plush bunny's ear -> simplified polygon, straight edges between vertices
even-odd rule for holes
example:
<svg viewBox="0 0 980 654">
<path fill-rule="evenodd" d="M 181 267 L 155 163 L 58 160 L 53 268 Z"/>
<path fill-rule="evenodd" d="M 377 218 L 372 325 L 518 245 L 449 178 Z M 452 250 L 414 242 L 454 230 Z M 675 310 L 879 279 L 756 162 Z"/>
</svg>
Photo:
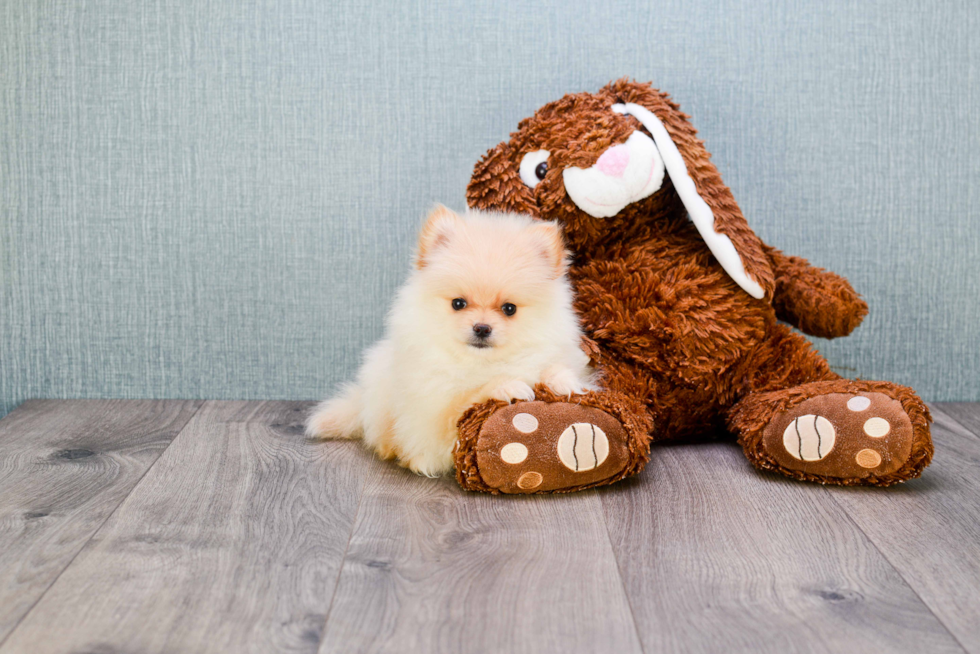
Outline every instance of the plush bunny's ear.
<svg viewBox="0 0 980 654">
<path fill-rule="evenodd" d="M 689 173 L 683 158 L 663 124 L 652 112 L 637 104 L 618 104 L 611 107 L 614 111 L 635 116 L 651 134 L 664 161 L 665 167 L 692 221 L 715 257 L 733 280 L 752 297 L 760 299 L 765 295 L 764 288 L 746 273 L 740 256 L 730 238 L 714 230 L 715 217 L 711 208 L 699 194 L 695 183 Z"/>
<path fill-rule="evenodd" d="M 619 99 L 620 103 L 613 105 L 613 111 L 634 116 L 651 134 L 664 162 L 666 170 L 692 221 L 714 256 L 729 276 L 752 297 L 759 299 L 772 295 L 775 286 L 772 268 L 761 241 L 749 227 L 729 188 L 725 185 L 693 127 L 675 105 L 649 85 L 620 80 L 605 89 Z"/>
</svg>

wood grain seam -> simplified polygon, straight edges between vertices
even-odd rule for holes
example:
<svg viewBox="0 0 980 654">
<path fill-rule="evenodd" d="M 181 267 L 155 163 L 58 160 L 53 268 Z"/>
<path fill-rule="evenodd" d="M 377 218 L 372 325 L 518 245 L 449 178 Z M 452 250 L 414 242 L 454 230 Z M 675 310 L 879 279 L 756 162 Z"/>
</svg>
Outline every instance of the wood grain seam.
<svg viewBox="0 0 980 654">
<path fill-rule="evenodd" d="M 980 433 L 973 431 L 975 430 L 958 419 L 952 414 L 942 410 L 942 403 L 931 403 L 928 405 L 931 412 L 935 413 L 939 413 L 960 427 L 965 431 L 980 440 Z"/>
<path fill-rule="evenodd" d="M 837 506 L 852 525 L 864 536 L 867 541 L 889 566 L 924 607 L 946 631 L 963 652 L 967 654 L 971 652 L 935 611 L 931 605 L 922 597 L 918 591 L 903 573 L 901 567 L 895 564 L 875 541 L 871 535 L 866 532 L 854 518 L 846 506 L 837 500 L 834 493 L 824 487 L 820 487 L 822 491 L 831 498 L 832 502 Z"/>
<path fill-rule="evenodd" d="M 330 600 L 323 622 L 323 626 L 320 633 L 317 650 L 323 647 L 323 640 L 327 633 L 327 629 L 335 602 L 340 586 L 343 571 L 346 567 L 347 559 L 351 543 L 358 524 L 360 512 L 369 475 L 362 475 L 358 499 L 344 551 L 341 562 L 339 566 Z"/>
<path fill-rule="evenodd" d="M 81 554 L 87 550 L 91 542 L 106 524 L 132 494 L 149 472 L 157 463 L 163 455 L 188 427 L 199 412 L 208 402 L 203 400 L 193 411 L 180 429 L 145 470 L 113 509 L 89 536 L 84 543 L 52 580 L 43 591 L 17 621 L 4 638 L 0 639 L 0 652 L 2 652 L 6 643 L 51 589 Z"/>
<path fill-rule="evenodd" d="M 630 612 L 630 616 L 636 638 L 641 652 L 646 652 L 645 646 L 639 630 L 631 596 L 626 586 L 620 563 L 617 549 L 612 541 L 606 514 L 606 507 L 601 501 L 601 497 L 598 499 L 601 510 L 600 512 L 608 543 L 614 560 L 616 565 L 617 574 Z M 599 493 L 593 489 L 592 493 Z"/>
</svg>

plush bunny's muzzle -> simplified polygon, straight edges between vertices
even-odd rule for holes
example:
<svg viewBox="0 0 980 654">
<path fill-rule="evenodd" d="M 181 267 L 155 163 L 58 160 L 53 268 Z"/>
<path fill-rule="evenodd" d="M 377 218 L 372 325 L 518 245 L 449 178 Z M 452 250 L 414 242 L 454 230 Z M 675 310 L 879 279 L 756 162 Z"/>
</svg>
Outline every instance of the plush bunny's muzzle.
<svg viewBox="0 0 980 654">
<path fill-rule="evenodd" d="M 661 188 L 665 172 L 664 162 L 651 138 L 640 131 L 634 131 L 625 142 L 608 148 L 590 168 L 568 167 L 562 173 L 565 189 L 568 195 L 577 206 L 592 217 L 607 218 L 615 215 L 629 204 L 647 198 Z"/>
</svg>

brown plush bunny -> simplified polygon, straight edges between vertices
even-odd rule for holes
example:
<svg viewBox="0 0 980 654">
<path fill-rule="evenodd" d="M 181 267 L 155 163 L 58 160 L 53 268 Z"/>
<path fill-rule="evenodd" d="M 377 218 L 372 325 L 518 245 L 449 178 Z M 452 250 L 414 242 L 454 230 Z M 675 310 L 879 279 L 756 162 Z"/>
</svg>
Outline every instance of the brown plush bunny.
<svg viewBox="0 0 980 654">
<path fill-rule="evenodd" d="M 845 279 L 767 246 L 751 230 L 688 119 L 667 95 L 647 85 L 620 79 L 596 93 L 571 94 L 538 110 L 477 164 L 467 191 L 468 204 L 477 209 L 515 211 L 561 223 L 574 260 L 570 273 L 577 295 L 576 305 L 588 338 L 585 346 L 602 377 L 602 391 L 564 399 L 539 386 L 535 402 L 491 402 L 470 408 L 460 421 L 456 457 L 457 478 L 465 489 L 512 493 L 571 491 L 609 483 L 639 471 L 648 459 L 651 440 L 679 439 L 726 428 L 736 436 L 753 465 L 803 480 L 842 485 L 888 485 L 918 476 L 932 457 L 928 409 L 910 388 L 887 382 L 853 381 L 837 376 L 806 339 L 778 319 L 812 335 L 831 338 L 849 334 L 867 314 L 867 306 Z M 528 454 L 516 461 L 504 446 L 515 442 L 525 444 Z"/>
</svg>

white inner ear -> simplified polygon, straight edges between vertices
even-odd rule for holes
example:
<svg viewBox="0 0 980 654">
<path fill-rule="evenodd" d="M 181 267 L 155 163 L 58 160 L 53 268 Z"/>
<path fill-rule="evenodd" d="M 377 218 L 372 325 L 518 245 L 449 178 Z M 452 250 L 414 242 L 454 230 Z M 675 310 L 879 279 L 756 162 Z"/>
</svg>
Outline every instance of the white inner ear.
<svg viewBox="0 0 980 654">
<path fill-rule="evenodd" d="M 640 105 L 630 103 L 613 105 L 612 110 L 618 113 L 633 115 L 651 133 L 663 159 L 667 171 L 691 219 L 716 259 L 731 278 L 752 297 L 759 299 L 764 297 L 764 289 L 746 273 L 740 256 L 729 237 L 714 230 L 714 216 L 712 210 L 698 193 L 694 181 L 690 176 L 682 156 L 660 120 L 652 112 Z"/>
</svg>

